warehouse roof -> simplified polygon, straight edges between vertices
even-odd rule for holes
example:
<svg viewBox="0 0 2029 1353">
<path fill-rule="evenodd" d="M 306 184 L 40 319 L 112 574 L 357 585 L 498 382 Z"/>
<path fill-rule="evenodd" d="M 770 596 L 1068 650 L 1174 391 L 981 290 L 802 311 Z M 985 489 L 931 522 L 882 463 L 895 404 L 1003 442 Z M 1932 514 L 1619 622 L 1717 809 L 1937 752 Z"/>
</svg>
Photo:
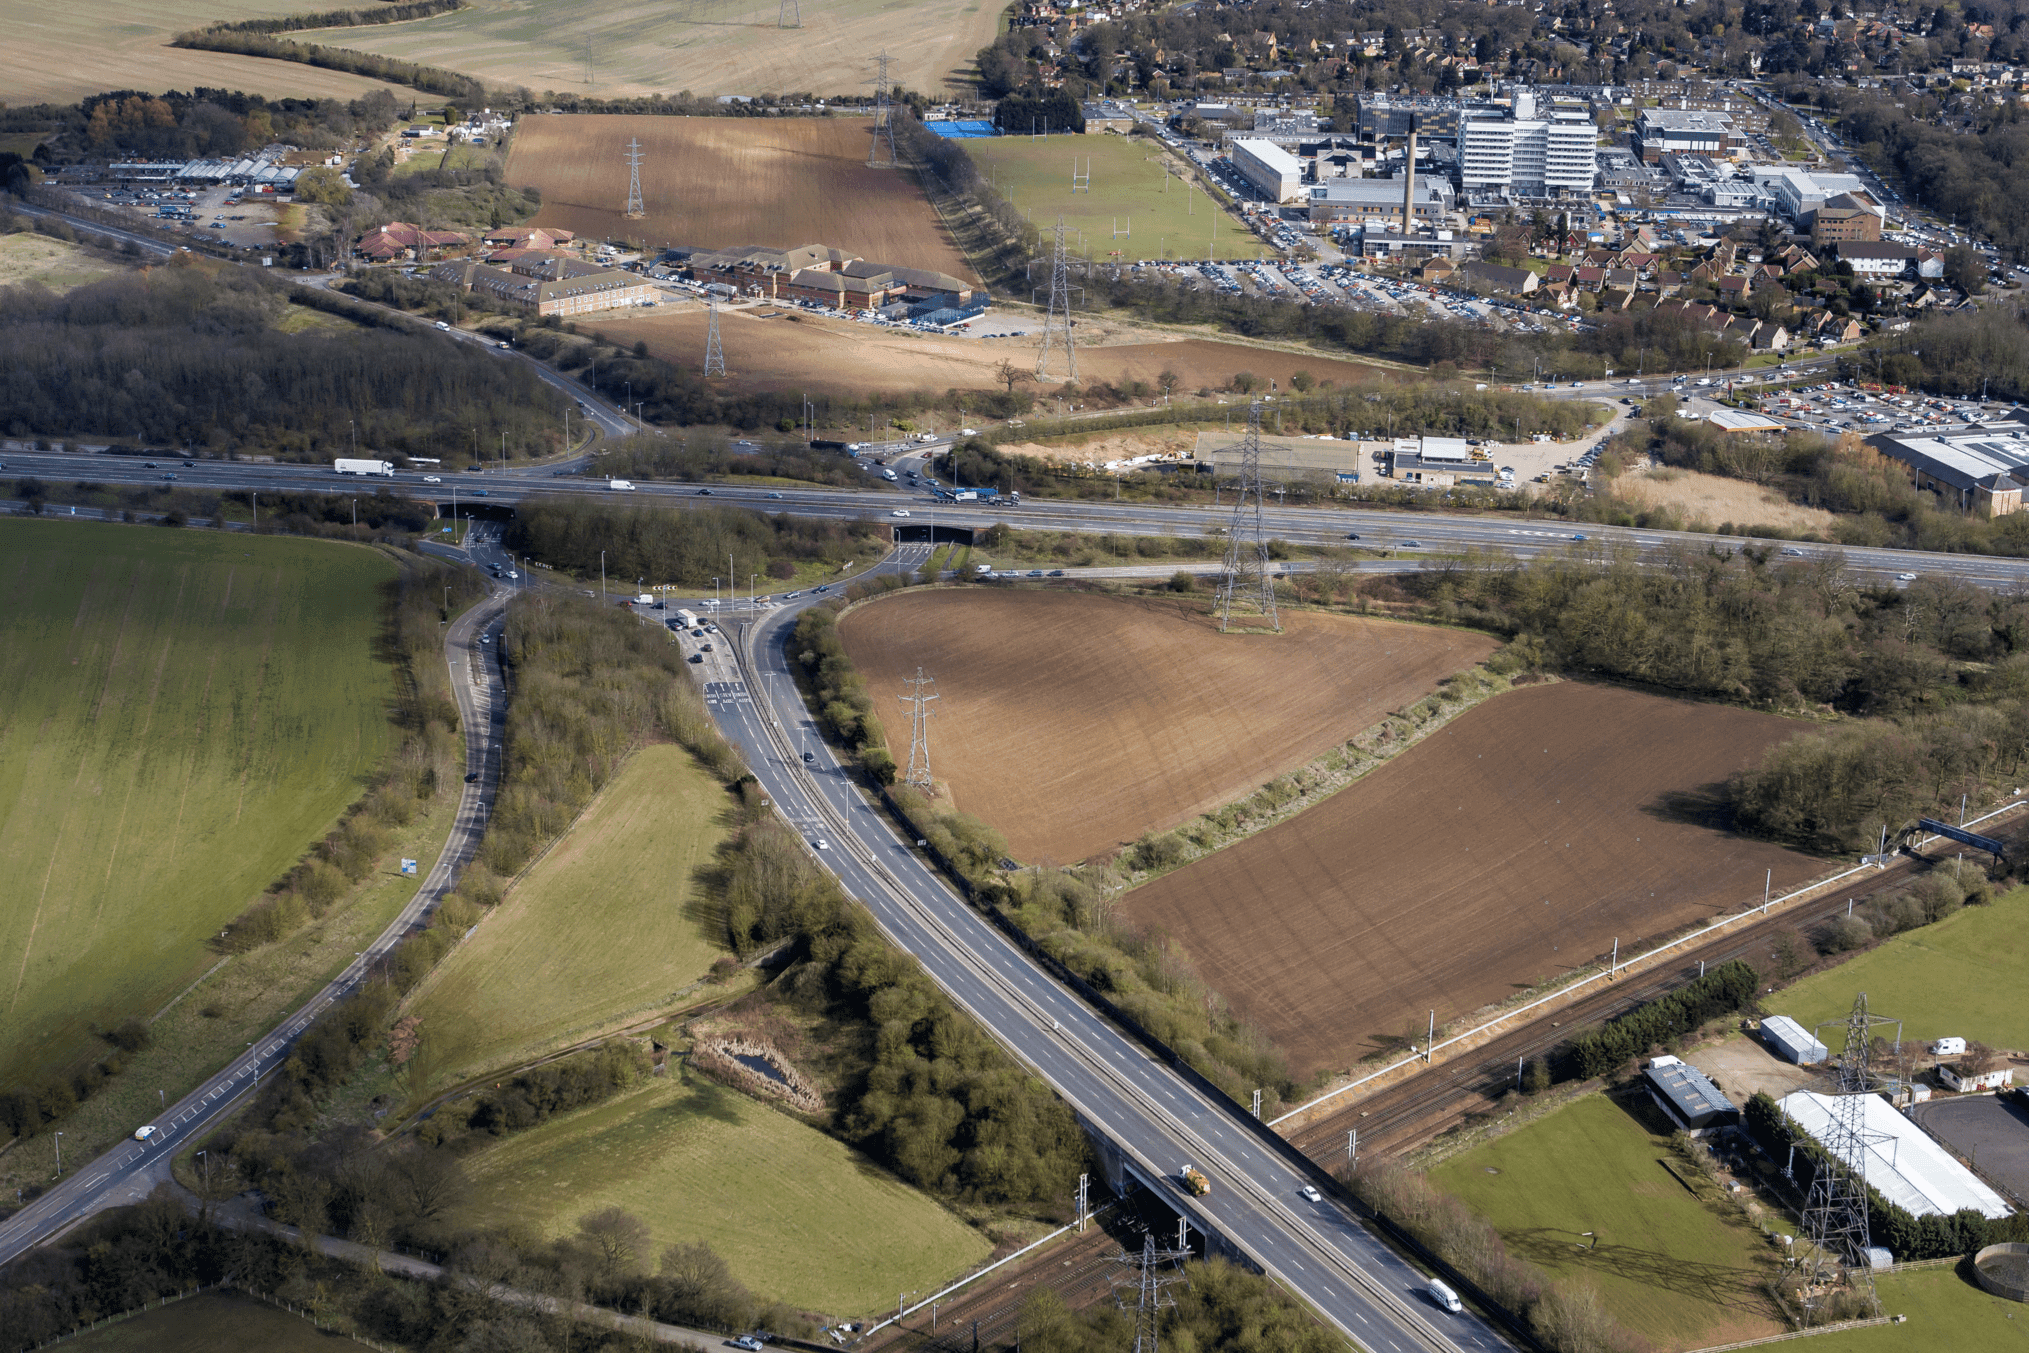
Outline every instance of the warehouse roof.
<svg viewBox="0 0 2029 1353">
<path fill-rule="evenodd" d="M 1234 140 L 1231 144 L 1231 149 L 1245 151 L 1264 166 L 1280 174 L 1300 176 L 1302 171 L 1300 161 L 1284 149 L 1267 140 L 1247 138 Z"/>
<path fill-rule="evenodd" d="M 1719 410 L 1711 415 L 1709 421 L 1725 432 L 1778 432 L 1783 430 L 1783 425 L 1776 421 L 1759 415 L 1730 410 Z"/>
<path fill-rule="evenodd" d="M 1969 426 L 1918 434 L 1884 434 L 1868 439 L 1868 444 L 1878 451 L 1956 489 L 1968 490 L 1981 483 L 1991 483 L 1996 474 L 2012 475 L 2029 467 L 2029 428 L 2013 423 Z"/>
<path fill-rule="evenodd" d="M 1916 1216 L 1952 1214 L 1969 1207 L 1992 1219 L 2006 1217 L 2013 1211 L 2004 1199 L 1948 1153 L 1946 1149 L 1878 1095 L 1860 1096 L 1863 1146 L 1855 1153 L 1841 1157 L 1887 1200 Z M 1800 1128 L 1822 1144 L 1831 1128 L 1834 1098 L 1801 1090 L 1783 1098 L 1779 1105 Z"/>
<path fill-rule="evenodd" d="M 1645 1074 L 1658 1093 L 1665 1097 L 1683 1122 L 1695 1123 L 1715 1115 L 1737 1114 L 1737 1106 L 1698 1068 L 1673 1057 L 1659 1057 L 1652 1061 Z"/>
</svg>

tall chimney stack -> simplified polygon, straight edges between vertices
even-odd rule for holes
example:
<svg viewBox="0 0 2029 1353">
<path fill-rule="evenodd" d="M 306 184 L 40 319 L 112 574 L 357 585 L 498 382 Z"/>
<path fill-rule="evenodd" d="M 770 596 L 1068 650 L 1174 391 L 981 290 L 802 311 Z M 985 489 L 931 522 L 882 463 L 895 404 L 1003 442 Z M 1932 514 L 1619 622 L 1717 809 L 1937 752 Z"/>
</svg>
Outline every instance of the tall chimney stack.
<svg viewBox="0 0 2029 1353">
<path fill-rule="evenodd" d="M 1412 111 L 1409 116 L 1409 127 L 1405 165 L 1404 217 L 1401 232 L 1406 237 L 1412 234 L 1414 218 L 1416 137 L 1419 115 Z"/>
</svg>

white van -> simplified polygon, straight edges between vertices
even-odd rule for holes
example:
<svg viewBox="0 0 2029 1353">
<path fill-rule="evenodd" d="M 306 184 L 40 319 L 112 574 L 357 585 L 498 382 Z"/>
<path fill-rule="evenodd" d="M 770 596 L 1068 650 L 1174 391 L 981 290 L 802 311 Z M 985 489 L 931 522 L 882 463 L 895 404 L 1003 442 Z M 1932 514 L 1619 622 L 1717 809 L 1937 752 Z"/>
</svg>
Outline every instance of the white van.
<svg viewBox="0 0 2029 1353">
<path fill-rule="evenodd" d="M 1463 1307 L 1458 1295 L 1442 1280 L 1432 1278 L 1428 1285 L 1428 1293 L 1434 1302 L 1449 1313 L 1462 1313 Z"/>
</svg>

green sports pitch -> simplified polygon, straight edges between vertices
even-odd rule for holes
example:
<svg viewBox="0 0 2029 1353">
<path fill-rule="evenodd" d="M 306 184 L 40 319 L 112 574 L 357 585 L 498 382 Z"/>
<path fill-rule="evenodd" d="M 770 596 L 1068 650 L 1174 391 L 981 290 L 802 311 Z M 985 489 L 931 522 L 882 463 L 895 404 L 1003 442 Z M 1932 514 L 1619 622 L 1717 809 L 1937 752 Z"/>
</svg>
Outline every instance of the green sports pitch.
<svg viewBox="0 0 2029 1353">
<path fill-rule="evenodd" d="M 1237 217 L 1217 205 L 1204 191 L 1177 177 L 1178 161 L 1149 138 L 1103 134 L 984 138 L 959 142 L 994 186 L 1047 235 L 1062 215 L 1069 251 L 1098 263 L 1160 259 L 1229 260 L 1270 256 L 1273 252 Z"/>
<path fill-rule="evenodd" d="M 379 585 L 396 571 L 387 557 L 352 545 L 105 524 L 15 520 L 0 523 L 0 574 L 10 598 L 0 621 L 0 921 L 0 1081 L 60 1072 L 99 1045 L 91 1034 L 132 1016 L 149 1017 L 218 959 L 206 943 L 321 837 L 364 788 L 390 746 L 388 669 L 374 658 Z"/>
</svg>

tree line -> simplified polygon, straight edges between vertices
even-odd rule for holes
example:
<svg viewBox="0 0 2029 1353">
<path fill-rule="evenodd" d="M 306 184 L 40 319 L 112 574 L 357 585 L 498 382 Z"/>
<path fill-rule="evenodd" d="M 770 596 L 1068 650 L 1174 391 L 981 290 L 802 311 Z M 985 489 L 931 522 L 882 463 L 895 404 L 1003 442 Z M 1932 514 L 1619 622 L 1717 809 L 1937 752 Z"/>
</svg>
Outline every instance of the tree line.
<svg viewBox="0 0 2029 1353">
<path fill-rule="evenodd" d="M 92 435 L 224 452 L 259 451 L 287 460 L 316 462 L 347 455 L 430 456 L 456 461 L 471 454 L 475 427 L 494 440 L 504 431 L 512 451 L 548 450 L 560 433 L 563 398 L 529 374 L 472 348 L 420 332 L 278 332 L 288 293 L 245 271 L 191 264 L 107 279 L 59 296 L 33 285 L 9 288 L 0 307 L 0 424 L 12 437 Z"/>
<path fill-rule="evenodd" d="M 639 481 L 660 480 L 695 482 L 724 478 L 755 477 L 776 478 L 846 488 L 866 488 L 871 478 L 859 462 L 838 450 L 813 447 L 797 440 L 776 437 L 746 450 L 735 450 L 728 437 L 709 429 L 693 429 L 677 436 L 634 436 L 601 442 L 598 469 L 602 475 Z"/>
<path fill-rule="evenodd" d="M 366 9 L 350 8 L 315 13 L 220 22 L 206 26 L 205 32 L 241 32 L 264 33 L 339 27 L 368 26 L 409 21 L 465 8 L 465 0 L 403 0 L 403 2 L 382 4 Z"/>
<path fill-rule="evenodd" d="M 1528 563 L 1478 554 L 1432 562 L 1424 572 L 1396 581 L 1362 581 L 1363 593 L 1414 598 L 1430 616 L 1511 636 L 1515 661 L 1777 710 L 1843 714 L 1848 720 L 1820 729 L 1802 728 L 1726 789 L 1726 807 L 1750 830 L 1818 850 L 1856 849 L 1922 812 L 1955 811 L 1961 793 L 1979 794 L 2017 769 L 2029 751 L 2029 597 L 1992 593 L 1957 578 L 1929 574 L 1902 588 L 1867 582 L 1833 550 L 1792 561 L 1765 547 L 1680 549 L 1647 559 L 1594 547 Z"/>
<path fill-rule="evenodd" d="M 1696 979 L 1574 1038 L 1562 1051 L 1562 1061 L 1572 1078 L 1583 1080 L 1605 1075 L 1648 1051 L 1653 1044 L 1666 1043 L 1692 1031 L 1712 1019 L 1752 1005 L 1757 993 L 1758 973 L 1744 961 L 1732 960 L 1712 969 Z"/>
<path fill-rule="evenodd" d="M 510 90 L 490 90 L 482 81 L 455 71 L 366 52 L 283 39 L 267 33 L 209 30 L 179 32 L 170 44 L 180 48 L 218 52 L 298 63 L 403 85 L 428 93 L 443 95 L 478 106 L 520 106 L 531 101 L 525 88 L 514 99 Z"/>
<path fill-rule="evenodd" d="M 690 588 L 710 586 L 715 578 L 730 597 L 733 583 L 745 590 L 753 574 L 765 579 L 780 576 L 778 565 L 796 566 L 821 561 L 836 568 L 886 552 L 880 531 L 866 518 L 849 521 L 764 514 L 744 508 L 701 506 L 684 510 L 626 505 L 574 496 L 521 502 L 504 540 L 513 551 L 589 578 L 603 573 L 621 588 L 631 591 L 639 580 L 643 585 L 675 584 Z"/>
</svg>

